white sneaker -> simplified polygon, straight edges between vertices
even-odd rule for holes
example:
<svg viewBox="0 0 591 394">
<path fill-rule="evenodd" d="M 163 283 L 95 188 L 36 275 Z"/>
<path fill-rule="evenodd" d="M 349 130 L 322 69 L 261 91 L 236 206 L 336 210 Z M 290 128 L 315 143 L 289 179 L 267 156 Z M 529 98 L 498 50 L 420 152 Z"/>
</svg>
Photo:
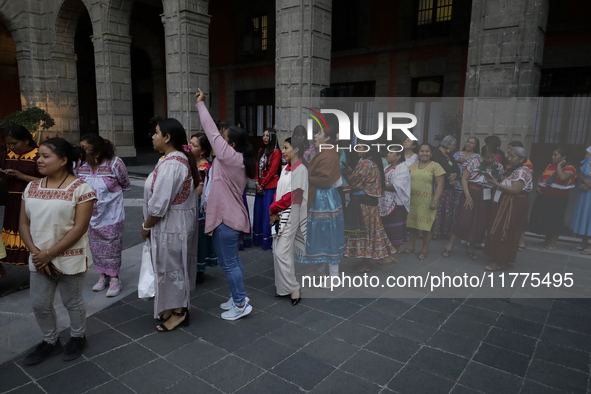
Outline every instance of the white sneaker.
<svg viewBox="0 0 591 394">
<path fill-rule="evenodd" d="M 107 287 L 107 284 L 108 280 L 106 275 L 105 274 L 101 274 L 99 279 L 92 289 L 95 292 L 99 292 L 103 290 Z"/>
<path fill-rule="evenodd" d="M 106 294 L 107 297 L 114 297 L 120 294 L 122 286 L 121 281 L 117 278 L 112 277 L 109 284 L 109 288 Z"/>
<path fill-rule="evenodd" d="M 228 301 L 224 303 L 220 304 L 220 308 L 223 310 L 227 311 L 231 309 L 234 304 L 233 299 L 231 296 Z M 248 304 L 250 300 L 248 297 L 245 297 L 246 304 Z"/>
<path fill-rule="evenodd" d="M 231 309 L 221 314 L 222 319 L 227 320 L 231 320 L 231 321 L 239 319 L 246 316 L 251 313 L 252 309 L 253 309 L 251 305 L 247 303 L 246 303 L 244 307 L 243 308 L 239 308 L 234 304 L 233 303 Z"/>
</svg>

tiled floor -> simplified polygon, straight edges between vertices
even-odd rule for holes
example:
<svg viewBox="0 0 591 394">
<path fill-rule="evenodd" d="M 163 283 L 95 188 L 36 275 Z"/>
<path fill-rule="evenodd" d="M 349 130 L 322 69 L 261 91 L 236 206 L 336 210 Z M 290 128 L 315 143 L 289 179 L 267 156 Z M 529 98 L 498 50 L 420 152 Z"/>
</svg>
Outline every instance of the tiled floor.
<svg viewBox="0 0 591 394">
<path fill-rule="evenodd" d="M 57 355 L 38 366 L 22 366 L 22 356 L 0 367 L 0 392 L 23 393 L 154 393 L 164 391 L 179 393 L 369 393 L 533 393 L 585 393 L 590 390 L 591 328 L 591 301 L 586 299 L 534 299 L 334 298 L 307 298 L 294 308 L 287 299 L 274 298 L 272 255 L 259 249 L 250 249 L 241 254 L 246 274 L 246 282 L 254 311 L 252 315 L 235 322 L 221 321 L 218 304 L 228 299 L 229 291 L 220 268 L 210 269 L 205 282 L 192 295 L 191 326 L 166 333 L 158 333 L 151 315 L 153 304 L 131 295 L 88 319 L 88 348 L 79 360 L 65 364 Z M 582 270 L 582 277 L 591 277 L 590 261 L 567 256 L 565 266 Z M 419 263 L 415 256 L 403 256 L 393 270 L 401 270 Z M 539 254 L 534 261 L 551 263 L 561 258 Z"/>
</svg>

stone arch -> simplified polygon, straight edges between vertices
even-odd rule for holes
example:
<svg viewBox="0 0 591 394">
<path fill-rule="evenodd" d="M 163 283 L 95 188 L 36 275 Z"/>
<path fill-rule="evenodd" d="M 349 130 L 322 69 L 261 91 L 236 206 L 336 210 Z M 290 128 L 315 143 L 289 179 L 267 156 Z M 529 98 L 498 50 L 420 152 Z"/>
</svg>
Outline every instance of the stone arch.
<svg viewBox="0 0 591 394">
<path fill-rule="evenodd" d="M 53 37 L 51 44 L 50 57 L 54 66 L 51 71 L 52 75 L 48 75 L 47 89 L 50 95 L 47 108 L 48 112 L 54 117 L 56 124 L 54 131 L 73 141 L 77 141 L 80 131 L 80 116 L 78 82 L 77 58 L 75 50 L 76 33 L 81 19 L 89 10 L 83 0 L 63 0 L 59 6 L 53 28 Z"/>
</svg>

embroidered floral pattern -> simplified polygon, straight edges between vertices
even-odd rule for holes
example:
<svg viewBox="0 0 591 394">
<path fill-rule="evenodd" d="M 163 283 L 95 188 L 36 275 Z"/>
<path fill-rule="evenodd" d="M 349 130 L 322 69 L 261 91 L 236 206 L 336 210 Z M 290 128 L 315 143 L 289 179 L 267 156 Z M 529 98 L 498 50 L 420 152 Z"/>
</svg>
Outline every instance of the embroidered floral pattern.
<svg viewBox="0 0 591 394">
<path fill-rule="evenodd" d="M 80 248 L 81 249 L 75 249 L 67 250 L 59 254 L 59 257 L 68 257 L 82 255 L 84 254 L 84 249 Z"/>
<path fill-rule="evenodd" d="M 28 198 L 43 199 L 47 200 L 52 199 L 67 201 L 71 201 L 73 200 L 75 189 L 85 182 L 79 179 L 73 182 L 65 189 L 44 189 L 40 188 L 42 179 L 40 179 L 30 183 L 30 187 L 27 196 Z M 87 194 L 88 196 L 90 193 L 95 200 L 96 196 L 94 192 L 92 192 Z"/>
<path fill-rule="evenodd" d="M 179 156 L 174 155 L 163 159 L 157 166 L 154 171 L 151 187 L 152 193 L 154 190 L 154 186 L 158 173 L 158 168 L 165 162 L 171 160 L 175 160 L 179 162 L 185 166 L 188 170 L 188 174 L 184 182 L 181 190 L 172 202 L 172 205 L 176 205 L 184 203 L 188 198 L 191 192 L 192 178 L 191 169 L 187 159 Z"/>
</svg>

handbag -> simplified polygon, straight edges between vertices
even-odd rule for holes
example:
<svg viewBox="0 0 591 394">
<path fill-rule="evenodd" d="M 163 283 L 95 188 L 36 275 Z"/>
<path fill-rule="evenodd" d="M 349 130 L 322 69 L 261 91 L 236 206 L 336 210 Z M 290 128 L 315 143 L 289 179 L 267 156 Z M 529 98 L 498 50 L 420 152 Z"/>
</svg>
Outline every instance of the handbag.
<svg viewBox="0 0 591 394">
<path fill-rule="evenodd" d="M 150 239 L 148 238 L 143 245 L 141 263 L 139 279 L 138 286 L 138 298 L 151 298 L 155 296 L 155 278 L 152 261 L 151 254 L 151 250 Z"/>
</svg>

